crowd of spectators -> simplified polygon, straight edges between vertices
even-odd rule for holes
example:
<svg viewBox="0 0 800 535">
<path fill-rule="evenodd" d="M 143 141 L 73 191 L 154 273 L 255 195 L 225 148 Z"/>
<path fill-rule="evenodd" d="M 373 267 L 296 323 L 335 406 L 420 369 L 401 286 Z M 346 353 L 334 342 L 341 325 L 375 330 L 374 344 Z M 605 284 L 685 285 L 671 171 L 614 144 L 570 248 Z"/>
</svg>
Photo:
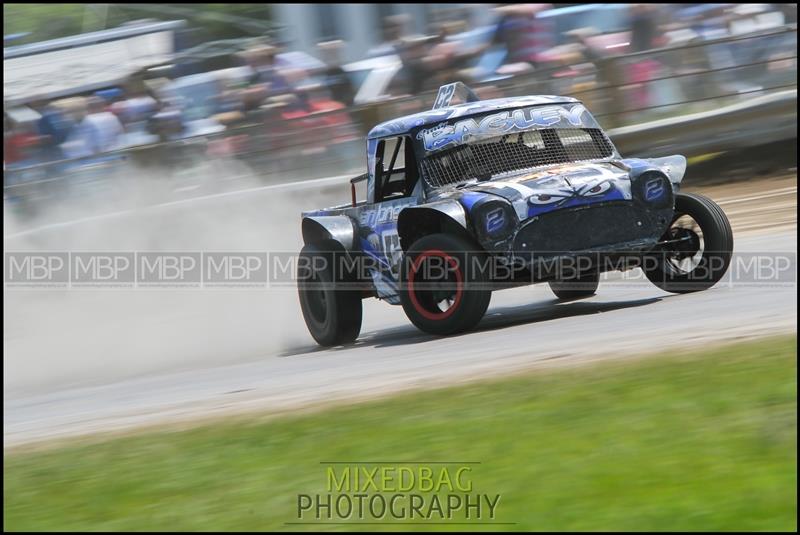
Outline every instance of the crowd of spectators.
<svg viewBox="0 0 800 535">
<path fill-rule="evenodd" d="M 345 68 L 341 40 L 320 43 L 314 57 L 282 49 L 274 43 L 263 43 L 232 54 L 228 68 L 174 78 L 137 79 L 117 87 L 77 97 L 30 103 L 26 114 L 4 110 L 4 165 L 10 167 L 101 156 L 116 149 L 227 131 L 252 125 L 248 135 L 233 135 L 209 144 L 209 152 L 220 154 L 252 151 L 257 143 L 261 151 L 285 148 L 293 134 L 311 151 L 360 137 L 352 111 L 362 82 Z M 365 53 L 366 58 L 398 58 L 399 68 L 380 92 L 384 97 L 415 96 L 457 79 L 472 84 L 531 73 L 561 83 L 548 86 L 554 92 L 572 94 L 606 81 L 598 66 L 605 57 L 645 51 L 667 45 L 721 35 L 742 14 L 729 4 L 705 9 L 673 5 L 631 4 L 625 14 L 626 27 L 613 31 L 574 23 L 565 27 L 561 18 L 541 16 L 549 4 L 511 4 L 495 7 L 493 24 L 476 28 L 456 9 L 430 26 L 426 35 L 412 35 L 408 16 L 396 15 L 385 18 L 382 30 L 383 42 Z M 664 64 L 645 56 L 626 63 L 622 81 L 630 85 L 629 99 L 635 109 L 644 109 L 653 104 L 653 91 L 647 81 L 665 69 Z M 787 23 L 796 19 L 796 9 L 782 14 Z M 686 65 L 674 65 L 675 72 Z"/>
</svg>

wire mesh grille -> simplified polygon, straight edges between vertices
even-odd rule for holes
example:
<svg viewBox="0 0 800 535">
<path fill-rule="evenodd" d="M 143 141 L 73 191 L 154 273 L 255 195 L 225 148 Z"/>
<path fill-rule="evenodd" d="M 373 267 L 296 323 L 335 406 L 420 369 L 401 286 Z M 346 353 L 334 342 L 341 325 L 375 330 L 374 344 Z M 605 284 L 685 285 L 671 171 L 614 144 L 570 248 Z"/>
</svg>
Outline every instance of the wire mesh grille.
<svg viewBox="0 0 800 535">
<path fill-rule="evenodd" d="M 610 157 L 613 151 L 612 146 L 601 129 L 561 128 L 537 130 L 503 135 L 479 140 L 458 146 L 448 150 L 433 154 L 422 160 L 421 165 L 424 178 L 431 187 L 440 187 L 456 184 L 472 179 L 484 180 L 505 173 L 561 163 L 595 160 Z"/>
</svg>

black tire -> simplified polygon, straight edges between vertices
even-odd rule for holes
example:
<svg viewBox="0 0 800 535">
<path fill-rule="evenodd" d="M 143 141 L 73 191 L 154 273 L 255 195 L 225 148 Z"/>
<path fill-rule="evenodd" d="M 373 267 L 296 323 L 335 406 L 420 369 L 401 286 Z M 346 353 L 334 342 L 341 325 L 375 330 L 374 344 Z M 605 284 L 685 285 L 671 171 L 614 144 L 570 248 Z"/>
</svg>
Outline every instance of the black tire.
<svg viewBox="0 0 800 535">
<path fill-rule="evenodd" d="M 362 321 L 362 310 L 361 293 L 346 275 L 336 275 L 335 260 L 343 251 L 332 251 L 332 247 L 321 245 L 305 245 L 300 252 L 298 266 L 298 293 L 304 319 L 310 333 L 317 343 L 323 346 L 333 346 L 351 343 L 356 340 L 360 332 Z"/>
<path fill-rule="evenodd" d="M 405 254 L 401 267 L 401 286 L 400 295 L 403 308 L 410 321 L 421 330 L 430 334 L 447 335 L 471 329 L 479 322 L 487 310 L 491 295 L 485 270 L 487 257 L 477 245 L 459 236 L 443 234 L 432 234 L 421 238 L 412 244 Z M 447 301 L 448 307 L 442 310 L 440 305 Z M 437 265 L 446 268 L 436 270 Z M 429 287 L 438 284 L 438 289 Z M 439 300 L 445 294 L 451 295 Z"/>
<path fill-rule="evenodd" d="M 688 250 L 681 250 L 685 245 L 676 243 L 663 246 L 645 257 L 642 268 L 648 279 L 660 289 L 673 293 L 686 293 L 705 290 L 717 283 L 726 273 L 731 261 L 733 246 L 733 236 L 730 224 L 722 209 L 713 201 L 699 194 L 677 193 L 675 200 L 675 215 L 670 226 L 661 241 L 683 239 L 683 244 L 690 244 Z M 692 269 L 683 270 L 676 267 L 675 260 L 683 255 L 686 258 L 693 259 L 700 255 Z M 696 230 L 687 230 L 676 224 L 685 216 L 691 218 L 699 228 L 700 234 Z M 694 250 L 694 256 L 687 256 Z"/>
<path fill-rule="evenodd" d="M 595 271 L 593 272 L 583 273 L 579 276 L 570 279 L 549 281 L 550 288 L 557 298 L 561 300 L 574 300 L 589 297 L 595 294 L 599 285 L 599 272 Z"/>
</svg>

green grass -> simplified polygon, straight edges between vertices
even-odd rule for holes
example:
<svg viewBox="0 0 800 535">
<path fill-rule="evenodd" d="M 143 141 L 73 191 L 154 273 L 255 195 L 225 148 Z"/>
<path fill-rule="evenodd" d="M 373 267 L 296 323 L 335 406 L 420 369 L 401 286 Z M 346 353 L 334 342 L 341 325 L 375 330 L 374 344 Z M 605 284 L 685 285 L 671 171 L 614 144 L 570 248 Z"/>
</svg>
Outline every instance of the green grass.
<svg viewBox="0 0 800 535">
<path fill-rule="evenodd" d="M 399 529 L 395 526 L 286 526 L 296 520 L 296 495 L 326 492 L 324 461 L 480 461 L 472 470 L 473 493 L 501 494 L 496 520 L 514 525 L 476 526 L 471 529 L 580 530 L 796 530 L 797 494 L 796 336 L 745 343 L 704 351 L 630 361 L 620 360 L 402 396 L 305 415 L 269 420 L 238 420 L 181 431 L 150 433 L 93 443 L 77 443 L 56 449 L 5 454 L 4 527 L 8 530 L 154 530 Z M 454 530 L 471 526 L 438 525 L 413 528 Z"/>
</svg>

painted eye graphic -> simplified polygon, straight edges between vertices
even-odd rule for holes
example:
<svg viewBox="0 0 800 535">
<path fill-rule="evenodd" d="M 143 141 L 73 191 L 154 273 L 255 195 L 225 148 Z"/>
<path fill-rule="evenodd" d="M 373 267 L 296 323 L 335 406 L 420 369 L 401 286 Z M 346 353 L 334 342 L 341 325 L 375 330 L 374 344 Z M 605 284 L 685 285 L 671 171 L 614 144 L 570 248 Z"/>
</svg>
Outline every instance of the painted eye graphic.
<svg viewBox="0 0 800 535">
<path fill-rule="evenodd" d="M 595 185 L 587 190 L 582 194 L 585 196 L 594 196 L 602 194 L 608 191 L 612 186 L 611 182 L 606 181 Z"/>
<path fill-rule="evenodd" d="M 561 195 L 555 194 L 557 195 L 543 193 L 533 195 L 529 199 L 529 203 L 539 205 L 543 205 L 550 204 L 564 200 L 568 196 Z"/>
</svg>

